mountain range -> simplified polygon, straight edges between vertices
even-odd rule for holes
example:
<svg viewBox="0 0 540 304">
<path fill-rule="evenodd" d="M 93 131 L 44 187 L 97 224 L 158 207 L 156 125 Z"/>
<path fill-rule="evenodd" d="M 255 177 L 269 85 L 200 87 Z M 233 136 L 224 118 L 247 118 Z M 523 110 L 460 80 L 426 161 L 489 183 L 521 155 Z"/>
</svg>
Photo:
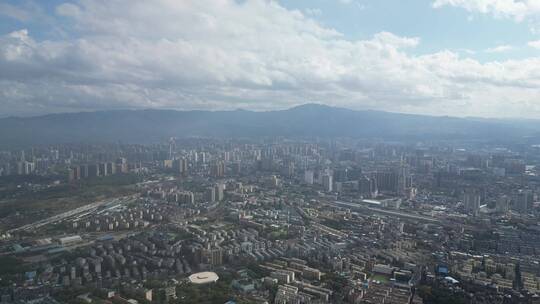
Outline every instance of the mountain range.
<svg viewBox="0 0 540 304">
<path fill-rule="evenodd" d="M 358 111 L 315 104 L 307 104 L 285 110 L 258 112 L 241 110 L 229 111 L 187 111 L 165 110 L 122 110 L 53 114 L 31 117 L 11 117 L 0 119 L 0 146 L 6 147 L 75 142 L 104 142 L 147 143 L 163 141 L 171 137 L 243 137 L 273 137 L 280 136 L 301 138 L 330 137 L 375 138 L 392 140 L 506 140 L 514 138 L 535 137 L 540 133 L 540 121 L 530 120 L 514 120 L 448 117 L 405 114 L 376 111 Z"/>
</svg>

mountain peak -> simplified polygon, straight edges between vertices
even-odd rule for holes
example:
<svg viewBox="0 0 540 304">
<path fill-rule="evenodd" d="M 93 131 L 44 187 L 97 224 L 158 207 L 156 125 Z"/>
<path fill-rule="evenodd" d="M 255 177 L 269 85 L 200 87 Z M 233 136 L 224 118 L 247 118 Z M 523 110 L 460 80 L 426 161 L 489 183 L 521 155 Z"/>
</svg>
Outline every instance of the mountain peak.
<svg viewBox="0 0 540 304">
<path fill-rule="evenodd" d="M 296 111 L 315 110 L 321 110 L 338 109 L 337 107 L 329 106 L 324 104 L 312 103 L 308 103 L 304 104 L 298 105 L 288 109 L 290 111 Z"/>
</svg>

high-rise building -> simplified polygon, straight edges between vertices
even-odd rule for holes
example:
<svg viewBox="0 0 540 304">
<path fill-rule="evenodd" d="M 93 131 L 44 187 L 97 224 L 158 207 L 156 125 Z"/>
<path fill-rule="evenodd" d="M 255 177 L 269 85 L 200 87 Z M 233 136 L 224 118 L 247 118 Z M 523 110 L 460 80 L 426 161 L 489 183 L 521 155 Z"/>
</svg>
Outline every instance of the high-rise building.
<svg viewBox="0 0 540 304">
<path fill-rule="evenodd" d="M 496 202 L 496 211 L 500 213 L 504 213 L 508 212 L 510 200 L 508 196 L 504 195 L 498 198 Z"/>
<path fill-rule="evenodd" d="M 515 203 L 515 210 L 520 213 L 524 214 L 528 213 L 533 201 L 533 198 L 532 191 L 528 190 L 520 190 L 516 196 Z"/>
<path fill-rule="evenodd" d="M 377 187 L 378 191 L 383 192 L 391 192 L 397 194 L 403 195 L 406 189 L 410 188 L 412 185 L 412 180 L 409 171 L 408 167 L 403 165 L 398 168 L 389 171 L 377 172 L 375 176 L 377 183 Z"/>
<path fill-rule="evenodd" d="M 69 178 L 68 176 L 70 183 L 71 181 L 80 180 L 82 177 L 83 179 L 81 172 L 81 166 L 75 166 L 69 169 Z"/>
<path fill-rule="evenodd" d="M 100 163 L 98 164 L 100 176 L 105 176 L 109 175 L 108 168 L 106 163 Z"/>
<path fill-rule="evenodd" d="M 224 176 L 225 174 L 225 166 L 224 162 L 221 161 L 217 161 L 219 162 L 214 163 L 211 168 L 211 174 L 213 177 L 220 178 Z"/>
<path fill-rule="evenodd" d="M 225 184 L 220 184 L 222 183 L 215 185 L 215 199 L 218 201 L 222 201 L 224 197 Z"/>
<path fill-rule="evenodd" d="M 115 163 L 111 162 L 107 162 L 106 164 L 106 168 L 109 175 L 116 174 L 116 167 Z"/>
<path fill-rule="evenodd" d="M 188 174 L 188 169 L 189 165 L 188 164 L 188 160 L 184 158 L 183 157 L 180 161 L 180 172 L 185 176 L 189 175 Z"/>
<path fill-rule="evenodd" d="M 87 167 L 88 177 L 96 177 L 100 176 L 100 172 L 99 167 L 97 164 L 89 164 Z"/>
<path fill-rule="evenodd" d="M 116 161 L 116 172 L 121 173 L 128 173 L 129 169 L 127 159 L 125 158 L 118 158 Z"/>
<path fill-rule="evenodd" d="M 206 153 L 204 152 L 200 152 L 198 156 L 198 161 L 203 164 L 205 164 L 207 161 Z"/>
<path fill-rule="evenodd" d="M 362 196 L 366 198 L 370 198 L 376 196 L 377 196 L 377 184 L 375 179 L 364 176 L 358 180 L 358 190 Z"/>
<path fill-rule="evenodd" d="M 35 169 L 35 163 L 33 162 L 25 161 L 21 161 L 17 163 L 17 173 L 20 175 L 29 175 L 34 173 Z"/>
<path fill-rule="evenodd" d="M 193 204 L 194 202 L 194 196 L 193 192 L 187 191 L 182 192 L 178 193 L 178 203 L 183 204 Z"/>
<path fill-rule="evenodd" d="M 479 209 L 480 207 L 481 197 L 477 190 L 466 190 L 464 194 L 464 204 L 466 212 L 474 216 L 478 215 Z"/>
<path fill-rule="evenodd" d="M 324 191 L 328 192 L 332 192 L 333 190 L 333 179 L 332 175 L 328 174 L 324 174 L 326 175 L 323 175 L 323 185 Z"/>
<path fill-rule="evenodd" d="M 215 202 L 216 200 L 216 194 L 215 187 L 209 187 L 206 189 L 205 196 L 205 200 L 208 202 Z"/>
<path fill-rule="evenodd" d="M 314 172 L 311 170 L 306 170 L 304 174 L 304 182 L 309 185 L 312 185 L 314 182 Z"/>
</svg>

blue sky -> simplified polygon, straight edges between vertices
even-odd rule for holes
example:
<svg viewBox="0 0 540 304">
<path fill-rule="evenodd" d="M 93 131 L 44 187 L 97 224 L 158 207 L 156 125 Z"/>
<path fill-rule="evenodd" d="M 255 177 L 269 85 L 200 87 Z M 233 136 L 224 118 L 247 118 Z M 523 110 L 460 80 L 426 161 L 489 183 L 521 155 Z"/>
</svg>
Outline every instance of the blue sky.
<svg viewBox="0 0 540 304">
<path fill-rule="evenodd" d="M 194 109 L 236 109 L 263 110 L 282 109 L 305 103 L 312 102 L 361 110 L 368 109 L 434 115 L 540 118 L 540 0 L 416 0 L 408 1 L 386 0 L 182 0 L 72 0 L 22 1 L 0 0 L 0 116 L 119 109 L 161 108 L 187 110 Z"/>
<path fill-rule="evenodd" d="M 493 16 L 475 12 L 469 12 L 458 7 L 433 8 L 433 1 L 427 0 L 398 1 L 392 0 L 361 1 L 317 0 L 289 0 L 280 2 L 285 7 L 302 11 L 306 13 L 315 12 L 311 16 L 326 26 L 334 28 L 351 40 L 366 39 L 379 31 L 388 31 L 400 36 L 417 37 L 421 38 L 421 44 L 413 51 L 417 53 L 430 53 L 445 49 L 455 51 L 484 61 L 526 57 L 538 54 L 538 50 L 527 46 L 528 41 L 540 38 L 536 34 L 531 33 L 529 21 L 516 22 L 507 18 L 494 18 Z M 515 48 L 504 52 L 485 52 L 502 45 L 508 45 Z M 467 51 L 475 51 L 474 55 Z"/>
</svg>

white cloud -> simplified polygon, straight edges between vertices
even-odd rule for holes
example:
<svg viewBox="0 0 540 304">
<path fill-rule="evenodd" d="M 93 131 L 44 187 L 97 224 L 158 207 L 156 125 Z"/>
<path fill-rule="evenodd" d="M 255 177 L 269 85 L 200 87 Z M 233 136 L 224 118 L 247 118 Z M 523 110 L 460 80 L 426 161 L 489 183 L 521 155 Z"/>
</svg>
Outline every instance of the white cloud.
<svg viewBox="0 0 540 304">
<path fill-rule="evenodd" d="M 435 0 L 432 5 L 436 8 L 448 6 L 460 7 L 470 12 L 475 12 L 485 14 L 490 14 L 496 17 L 508 18 L 512 18 L 519 21 L 531 16 L 536 16 L 540 14 L 540 0 Z"/>
<path fill-rule="evenodd" d="M 255 0 L 240 2 L 232 0 L 202 0 L 184 1 L 162 0 L 149 2 L 140 0 L 83 1 L 61 5 L 56 10 L 62 21 L 58 22 L 70 36 L 56 40 L 37 40 L 25 29 L 0 37 L 0 111 L 14 113 L 35 113 L 120 108 L 233 109 L 278 109 L 313 101 L 339 106 L 434 114 L 493 116 L 514 116 L 524 114 L 540 118 L 540 105 L 536 101 L 540 93 L 540 58 L 532 58 L 521 60 L 483 63 L 446 51 L 423 55 L 410 55 L 410 51 L 421 42 L 419 38 L 398 36 L 388 32 L 377 33 L 368 39 L 351 41 L 335 30 L 322 26 L 299 11 L 290 11 L 271 1 Z"/>
<path fill-rule="evenodd" d="M 485 52 L 490 53 L 502 53 L 510 51 L 514 49 L 514 47 L 509 45 L 500 45 L 495 47 L 486 49 Z"/>
<path fill-rule="evenodd" d="M 540 40 L 535 40 L 537 41 L 532 41 L 528 42 L 528 46 L 536 49 L 540 49 Z"/>
</svg>

